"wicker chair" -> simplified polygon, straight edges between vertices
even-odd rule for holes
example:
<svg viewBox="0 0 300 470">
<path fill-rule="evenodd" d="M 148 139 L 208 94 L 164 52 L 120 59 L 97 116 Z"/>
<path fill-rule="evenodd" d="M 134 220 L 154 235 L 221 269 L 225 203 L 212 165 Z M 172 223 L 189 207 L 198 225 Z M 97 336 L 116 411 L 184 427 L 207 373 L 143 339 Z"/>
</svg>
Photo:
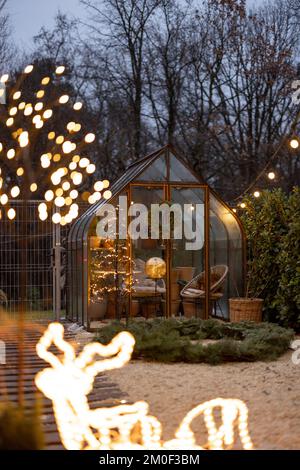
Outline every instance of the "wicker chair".
<svg viewBox="0 0 300 470">
<path fill-rule="evenodd" d="M 205 271 L 200 273 L 189 282 L 185 286 L 181 291 L 180 295 L 183 303 L 190 303 L 194 305 L 194 316 L 198 316 L 198 310 L 197 308 L 198 304 L 203 302 L 205 298 Z M 225 265 L 215 265 L 210 270 L 210 279 L 211 283 L 210 290 L 210 302 L 211 308 L 213 305 L 216 314 L 216 305 L 219 300 L 223 297 L 223 288 L 228 272 L 228 267 Z M 202 282 L 203 288 L 200 288 L 201 284 Z M 210 310 L 210 315 L 212 312 Z"/>
</svg>

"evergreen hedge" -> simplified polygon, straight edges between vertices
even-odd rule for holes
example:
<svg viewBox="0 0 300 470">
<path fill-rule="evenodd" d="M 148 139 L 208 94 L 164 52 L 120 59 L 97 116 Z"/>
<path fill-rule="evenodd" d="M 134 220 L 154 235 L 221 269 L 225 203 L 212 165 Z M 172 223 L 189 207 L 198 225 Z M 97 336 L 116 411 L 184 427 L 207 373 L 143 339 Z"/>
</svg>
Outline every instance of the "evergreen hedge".
<svg viewBox="0 0 300 470">
<path fill-rule="evenodd" d="M 249 197 L 245 200 L 246 208 L 243 212 L 242 219 L 246 232 L 248 243 L 248 270 L 249 274 L 248 291 L 249 296 L 264 298 L 264 319 L 295 329 L 300 332 L 300 188 L 294 188 L 293 192 L 288 196 L 280 189 L 272 191 L 263 191 L 259 198 Z"/>
<path fill-rule="evenodd" d="M 142 321 L 132 320 L 126 325 L 121 322 L 113 322 L 100 329 L 97 334 L 95 340 L 105 344 L 109 343 L 116 334 L 125 330 L 133 334 L 136 342 L 132 358 L 142 358 L 148 360 L 168 363 L 173 362 L 203 363 L 216 364 L 241 361 L 251 362 L 259 360 L 275 360 L 288 349 L 294 334 L 292 330 L 283 328 L 275 324 L 267 323 L 256 324 L 248 322 L 236 323 L 224 323 L 217 320 L 199 320 L 195 319 L 185 320 L 171 319 L 167 320 L 155 319 Z M 220 340 L 218 342 L 205 345 L 200 343 L 202 339 Z"/>
</svg>

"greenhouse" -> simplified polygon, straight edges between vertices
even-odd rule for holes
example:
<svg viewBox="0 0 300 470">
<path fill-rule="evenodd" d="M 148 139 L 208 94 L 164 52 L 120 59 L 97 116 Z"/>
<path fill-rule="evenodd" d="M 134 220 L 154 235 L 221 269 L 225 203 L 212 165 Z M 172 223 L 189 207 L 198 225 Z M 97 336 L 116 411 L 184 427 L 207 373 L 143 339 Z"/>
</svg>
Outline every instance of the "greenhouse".
<svg viewBox="0 0 300 470">
<path fill-rule="evenodd" d="M 130 165 L 124 174 L 113 184 L 108 200 L 103 198 L 89 208 L 72 226 L 68 242 L 68 288 L 67 317 L 90 330 L 96 329 L 99 322 L 106 319 L 166 317 L 179 316 L 204 318 L 213 317 L 228 319 L 228 301 L 230 297 L 242 296 L 244 292 L 245 266 L 245 238 L 241 224 L 237 216 L 207 184 L 189 167 L 172 146 L 168 145 Z"/>
</svg>

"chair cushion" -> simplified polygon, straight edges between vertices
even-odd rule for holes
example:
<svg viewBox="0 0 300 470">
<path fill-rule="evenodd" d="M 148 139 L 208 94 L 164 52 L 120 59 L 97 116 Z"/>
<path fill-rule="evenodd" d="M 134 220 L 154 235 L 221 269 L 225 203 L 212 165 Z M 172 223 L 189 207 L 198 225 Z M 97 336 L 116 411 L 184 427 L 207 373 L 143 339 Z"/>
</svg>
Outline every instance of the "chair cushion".
<svg viewBox="0 0 300 470">
<path fill-rule="evenodd" d="M 193 298 L 197 297 L 201 297 L 205 295 L 205 292 L 203 290 L 192 288 L 187 288 L 183 293 L 182 295 L 185 297 L 189 297 Z"/>
</svg>

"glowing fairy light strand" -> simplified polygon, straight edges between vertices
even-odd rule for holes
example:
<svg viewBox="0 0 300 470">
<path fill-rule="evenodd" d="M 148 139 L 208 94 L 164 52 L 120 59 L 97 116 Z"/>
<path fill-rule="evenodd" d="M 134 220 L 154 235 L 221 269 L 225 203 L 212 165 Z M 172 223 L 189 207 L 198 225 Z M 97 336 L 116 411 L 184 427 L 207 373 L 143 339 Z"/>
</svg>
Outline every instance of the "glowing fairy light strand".
<svg viewBox="0 0 300 470">
<path fill-rule="evenodd" d="M 52 104 L 47 103 L 47 86 L 51 81 L 51 77 L 44 77 L 41 81 L 40 87 L 33 94 L 32 102 L 21 101 L 23 95 L 22 80 L 33 72 L 34 66 L 30 64 L 24 68 L 23 75 L 18 83 L 18 89 L 13 88 L 10 98 L 13 102 L 6 113 L 5 107 L 1 110 L 3 122 L 11 133 L 14 143 L 8 148 L 4 149 L 4 144 L 0 141 L 0 158 L 5 162 L 8 158 L 10 168 L 14 167 L 18 184 L 5 178 L 5 175 L 1 174 L 0 195 L 0 204 L 7 205 L 6 197 L 10 194 L 13 198 L 22 197 L 21 192 L 34 192 L 41 189 L 37 183 L 38 173 L 34 176 L 33 168 L 28 168 L 28 159 L 23 151 L 35 142 L 36 137 L 35 129 L 40 130 L 48 123 L 52 121 L 57 109 L 63 105 L 70 105 L 70 99 L 69 95 L 64 94 L 56 98 Z M 56 135 L 54 131 L 48 132 L 48 140 L 53 145 L 51 149 L 45 148 L 39 160 L 40 167 L 49 171 L 50 183 L 53 187 L 45 188 L 44 195 L 46 204 L 39 208 L 38 215 L 41 220 L 47 220 L 51 208 L 57 208 L 52 217 L 53 223 L 59 223 L 64 226 L 78 216 L 79 209 L 76 203 L 79 193 L 76 189 L 84 182 L 84 177 L 93 174 L 96 170 L 95 166 L 88 158 L 79 155 L 79 149 L 95 142 L 95 135 L 90 132 L 84 133 L 81 139 L 77 136 L 76 142 L 70 140 L 70 130 L 73 134 L 80 131 L 82 127 L 80 123 L 72 121 L 66 127 L 67 135 Z M 5 209 L 8 219 L 13 220 L 16 216 L 16 210 L 11 210 L 8 205 Z M 89 202 L 94 203 L 100 200 L 102 196 L 101 192 L 96 190 Z M 64 74 L 66 68 L 60 64 L 54 71 L 58 78 Z M 82 103 L 76 102 L 70 108 L 75 115 L 82 107 Z M 28 189 L 21 184 L 22 180 L 29 175 L 30 179 Z M 10 77 L 6 74 L 1 77 L 0 82 L 4 87 Z M 49 191 L 62 191 L 57 197 L 49 197 Z M 19 193 L 14 187 L 20 187 Z M 73 155 L 76 151 L 77 155 Z M 107 192 L 103 197 L 107 196 Z"/>
</svg>

